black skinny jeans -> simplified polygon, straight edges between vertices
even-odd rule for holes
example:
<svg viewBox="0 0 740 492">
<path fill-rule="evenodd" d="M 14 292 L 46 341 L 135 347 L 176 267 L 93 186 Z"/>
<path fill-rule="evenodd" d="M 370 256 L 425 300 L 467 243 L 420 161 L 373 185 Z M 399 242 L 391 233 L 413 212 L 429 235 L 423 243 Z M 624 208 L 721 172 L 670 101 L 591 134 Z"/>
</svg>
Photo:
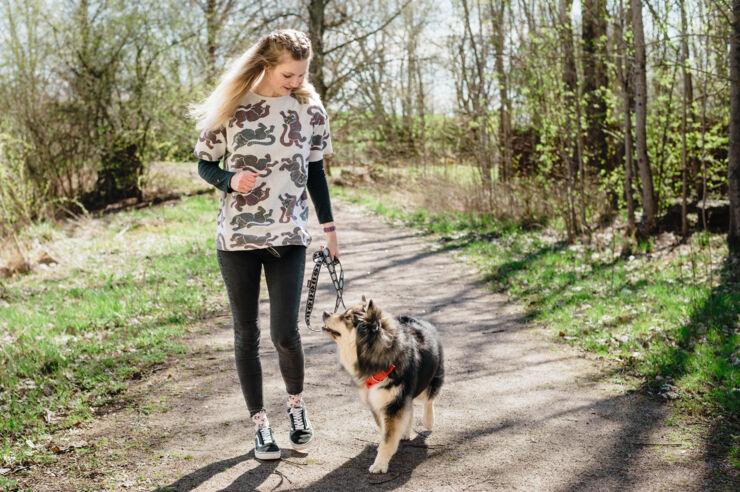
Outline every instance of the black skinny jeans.
<svg viewBox="0 0 740 492">
<path fill-rule="evenodd" d="M 268 249 L 259 249 L 240 251 L 227 251 L 217 250 L 217 259 L 227 290 L 233 319 L 235 359 L 241 388 L 251 416 L 264 408 L 263 401 L 262 372 L 259 354 L 260 332 L 258 314 L 261 270 L 264 265 L 270 305 L 270 332 L 272 341 L 277 350 L 280 370 L 289 395 L 303 392 L 304 372 L 304 354 L 298 327 L 298 314 L 305 266 L 306 246 L 277 246 L 272 249 L 279 254 L 279 259 Z"/>
</svg>

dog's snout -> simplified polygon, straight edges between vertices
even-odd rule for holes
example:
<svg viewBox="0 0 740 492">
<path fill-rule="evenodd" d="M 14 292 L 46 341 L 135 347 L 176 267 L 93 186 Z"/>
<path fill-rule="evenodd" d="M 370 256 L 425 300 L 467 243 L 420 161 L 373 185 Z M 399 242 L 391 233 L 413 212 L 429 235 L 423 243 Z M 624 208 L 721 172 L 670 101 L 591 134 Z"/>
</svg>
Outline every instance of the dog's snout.
<svg viewBox="0 0 740 492">
<path fill-rule="evenodd" d="M 324 322 L 331 316 L 331 313 L 324 311 L 323 314 L 323 318 L 322 318 Z"/>
</svg>

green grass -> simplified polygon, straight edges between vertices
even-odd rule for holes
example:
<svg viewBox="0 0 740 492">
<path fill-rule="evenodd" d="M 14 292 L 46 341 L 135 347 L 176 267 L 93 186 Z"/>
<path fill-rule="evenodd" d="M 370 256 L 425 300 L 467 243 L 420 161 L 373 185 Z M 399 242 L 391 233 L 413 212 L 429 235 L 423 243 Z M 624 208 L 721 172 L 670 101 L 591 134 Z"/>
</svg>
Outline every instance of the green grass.
<svg viewBox="0 0 740 492">
<path fill-rule="evenodd" d="M 431 234 L 436 234 L 446 249 L 453 250 L 480 268 L 492 289 L 508 294 L 525 305 L 530 319 L 547 330 L 551 336 L 617 361 L 624 372 L 642 378 L 648 391 L 676 399 L 686 412 L 727 416 L 734 420 L 740 412 L 740 394 L 738 387 L 740 308 L 740 280 L 737 274 L 740 265 L 729 265 L 724 235 L 696 233 L 688 244 L 663 251 L 645 252 L 655 246 L 643 243 L 633 255 L 622 256 L 620 239 L 599 247 L 577 244 L 569 245 L 558 239 L 559 235 L 542 231 L 525 231 L 513 224 L 502 223 L 489 216 L 456 213 L 433 214 L 423 209 L 392 203 L 388 197 L 360 190 L 334 187 L 331 193 L 355 202 L 390 219 L 421 228 Z"/>
<path fill-rule="evenodd" d="M 188 349 L 177 340 L 193 321 L 208 316 L 223 304 L 221 283 L 213 253 L 217 204 L 213 194 L 184 199 L 175 206 L 152 207 L 91 220 L 68 236 L 60 229 L 46 223 L 30 229 L 25 234 L 52 239 L 61 263 L 49 269 L 36 268 L 31 274 L 15 277 L 0 284 L 0 412 L 0 467 L 49 458 L 44 446 L 53 431 L 71 426 L 92 416 L 93 408 L 120 399 L 130 380 L 140 378 L 152 366 L 162 362 L 169 353 L 184 353 Z"/>
</svg>

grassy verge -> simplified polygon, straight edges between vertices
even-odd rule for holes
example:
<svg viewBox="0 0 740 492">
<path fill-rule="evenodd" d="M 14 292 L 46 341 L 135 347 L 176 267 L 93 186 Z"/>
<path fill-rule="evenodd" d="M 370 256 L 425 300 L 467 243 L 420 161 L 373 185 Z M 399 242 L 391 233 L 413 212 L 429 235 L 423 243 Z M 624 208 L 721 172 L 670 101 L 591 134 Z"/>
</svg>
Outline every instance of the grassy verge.
<svg viewBox="0 0 740 492">
<path fill-rule="evenodd" d="M 591 244 L 565 244 L 556 231 L 546 229 L 527 231 L 489 216 L 454 213 L 432 213 L 422 208 L 412 208 L 374 190 L 370 192 L 333 186 L 332 193 L 359 204 L 390 219 L 423 229 L 478 266 L 493 289 L 506 293 L 525 305 L 532 322 L 542 326 L 551 336 L 616 361 L 626 374 L 641 378 L 647 391 L 675 401 L 684 414 L 709 416 L 723 420 L 737 433 L 737 417 L 740 413 L 740 393 L 738 382 L 740 359 L 740 265 L 728 261 L 725 236 L 703 233 L 695 234 L 687 244 L 676 245 L 669 241 L 641 245 L 631 254 L 623 255 L 620 234 L 596 234 Z M 740 462 L 736 443 L 730 456 L 737 467 Z"/>
<path fill-rule="evenodd" d="M 32 273 L 3 281 L 0 285 L 0 412 L 0 468 L 12 468 L 54 458 L 49 444 L 51 433 L 90 418 L 97 407 L 121 402 L 121 394 L 130 380 L 139 378 L 169 354 L 188 350 L 178 340 L 192 321 L 210 315 L 225 303 L 220 276 L 212 253 L 214 249 L 216 197 L 209 194 L 187 198 L 172 205 L 151 207 L 93 219 L 84 219 L 66 231 L 60 225 L 42 224 L 24 231 L 26 238 L 41 238 L 52 250 L 48 252 L 59 262 L 48 266 L 37 265 Z"/>
</svg>

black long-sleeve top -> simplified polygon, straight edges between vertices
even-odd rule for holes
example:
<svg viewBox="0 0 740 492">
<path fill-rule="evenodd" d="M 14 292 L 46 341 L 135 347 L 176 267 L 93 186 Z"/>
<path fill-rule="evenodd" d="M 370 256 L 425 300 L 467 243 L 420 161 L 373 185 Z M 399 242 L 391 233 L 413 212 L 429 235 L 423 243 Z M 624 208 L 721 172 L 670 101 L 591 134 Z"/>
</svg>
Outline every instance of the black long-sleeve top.
<svg viewBox="0 0 740 492">
<path fill-rule="evenodd" d="M 333 221 L 328 185 L 322 159 L 318 161 L 309 162 L 308 167 L 308 174 L 306 187 L 311 198 L 320 224 L 328 223 Z M 198 163 L 198 173 L 206 182 L 227 193 L 235 192 L 230 186 L 231 177 L 236 173 L 222 169 L 219 165 L 219 161 L 208 161 L 201 158 Z"/>
</svg>

